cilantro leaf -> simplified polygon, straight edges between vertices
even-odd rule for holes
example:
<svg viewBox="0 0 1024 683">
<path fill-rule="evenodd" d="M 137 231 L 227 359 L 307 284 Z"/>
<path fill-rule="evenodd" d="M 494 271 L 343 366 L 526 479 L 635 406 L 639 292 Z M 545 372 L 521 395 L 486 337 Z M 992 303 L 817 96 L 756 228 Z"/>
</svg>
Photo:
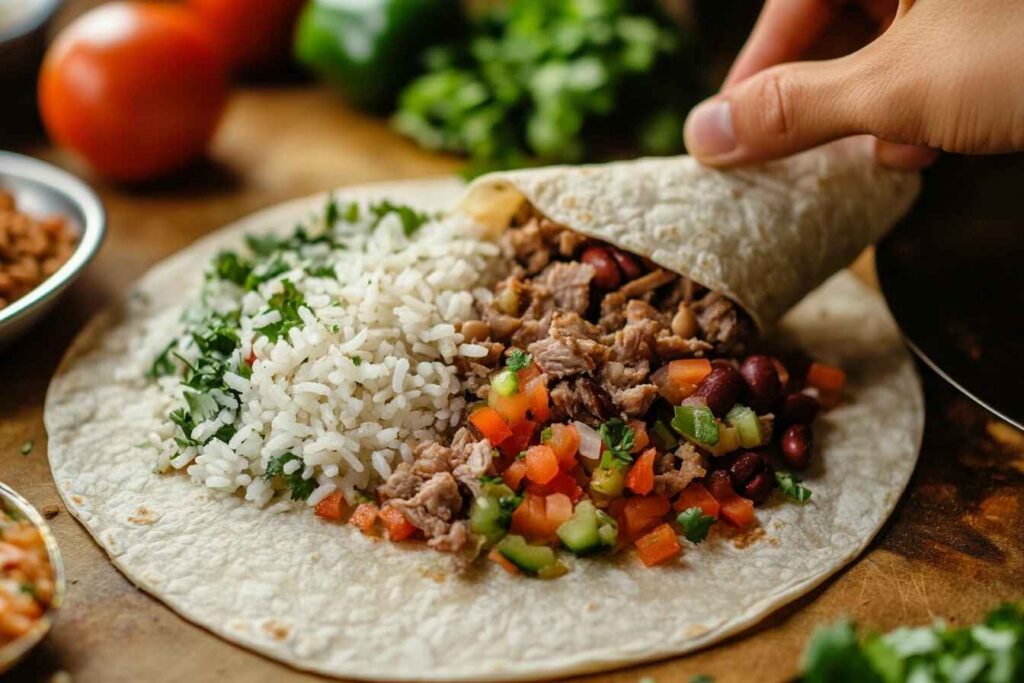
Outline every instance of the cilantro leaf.
<svg viewBox="0 0 1024 683">
<path fill-rule="evenodd" d="M 714 517 L 704 514 L 703 510 L 699 507 L 688 508 L 678 515 L 677 520 L 684 530 L 684 535 L 689 541 L 699 544 L 705 540 L 711 528 L 716 521 Z"/>
<path fill-rule="evenodd" d="M 812 496 L 812 491 L 808 488 L 802 485 L 802 480 L 792 473 L 781 471 L 776 471 L 775 476 L 776 480 L 784 494 L 795 501 L 802 503 L 808 501 Z"/>
<path fill-rule="evenodd" d="M 430 220 L 430 216 L 411 207 L 406 205 L 395 204 L 387 200 L 372 203 L 368 208 L 371 214 L 375 217 L 374 227 L 380 224 L 383 219 L 390 214 L 397 214 L 403 227 L 403 231 L 406 236 L 411 236 L 424 224 Z"/>
<path fill-rule="evenodd" d="M 292 453 L 286 453 L 270 459 L 263 477 L 265 481 L 270 481 L 277 477 L 281 477 L 284 482 L 291 489 L 291 499 L 297 501 L 305 501 L 317 486 L 316 480 L 312 478 L 306 479 L 302 477 L 303 466 L 288 475 L 284 471 L 284 466 L 291 461 L 302 461 L 299 457 Z"/>
<path fill-rule="evenodd" d="M 505 483 L 501 476 L 494 476 L 484 475 L 479 478 L 480 482 L 484 485 L 495 484 L 500 484 Z"/>
<path fill-rule="evenodd" d="M 270 308 L 279 312 L 281 317 L 278 321 L 257 329 L 257 333 L 266 336 L 272 343 L 286 335 L 289 330 L 302 324 L 302 320 L 298 310 L 306 305 L 304 298 L 291 281 L 282 279 L 283 290 L 271 297 L 268 303 Z"/>
<path fill-rule="evenodd" d="M 324 211 L 324 222 L 329 227 L 333 226 L 338 220 L 340 216 L 340 210 L 333 194 L 333 193 L 328 196 Z"/>
<path fill-rule="evenodd" d="M 518 348 L 513 348 L 508 356 L 506 367 L 513 372 L 517 372 L 526 368 L 531 364 L 532 358 L 530 354 Z"/>
<path fill-rule="evenodd" d="M 231 282 L 239 286 L 244 285 L 252 271 L 253 265 L 233 251 L 222 251 L 213 260 L 211 276 L 223 280 Z"/>
<path fill-rule="evenodd" d="M 635 431 L 619 418 L 613 418 L 599 426 L 598 433 L 606 448 L 602 454 L 600 467 L 605 468 L 616 467 L 621 468 L 633 463 L 633 458 L 630 452 L 634 446 L 635 438 Z"/>
<path fill-rule="evenodd" d="M 176 368 L 170 357 L 171 350 L 176 346 L 178 340 L 172 340 L 156 357 L 150 367 L 146 372 L 146 376 L 151 379 L 166 376 L 174 373 Z"/>
</svg>

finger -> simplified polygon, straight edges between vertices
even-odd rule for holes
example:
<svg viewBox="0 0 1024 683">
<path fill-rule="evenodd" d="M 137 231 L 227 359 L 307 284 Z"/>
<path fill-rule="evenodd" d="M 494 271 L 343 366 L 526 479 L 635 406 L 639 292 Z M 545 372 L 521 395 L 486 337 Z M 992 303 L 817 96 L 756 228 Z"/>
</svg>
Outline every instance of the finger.
<svg viewBox="0 0 1024 683">
<path fill-rule="evenodd" d="M 896 143 L 878 139 L 875 144 L 875 157 L 879 165 L 898 170 L 912 171 L 921 169 L 931 165 L 937 160 L 940 154 L 940 150 L 924 146 Z"/>
<path fill-rule="evenodd" d="M 729 166 L 782 157 L 846 135 L 866 132 L 864 108 L 879 100 L 867 87 L 870 71 L 861 53 L 834 60 L 785 64 L 756 74 L 700 105 L 691 112 L 683 129 L 688 151 L 705 163 L 718 166 Z"/>
<path fill-rule="evenodd" d="M 836 16 L 837 7 L 842 3 L 831 0 L 767 0 L 749 38 L 740 52 L 722 86 L 723 90 L 758 72 L 775 65 L 798 60 L 817 40 Z"/>
</svg>

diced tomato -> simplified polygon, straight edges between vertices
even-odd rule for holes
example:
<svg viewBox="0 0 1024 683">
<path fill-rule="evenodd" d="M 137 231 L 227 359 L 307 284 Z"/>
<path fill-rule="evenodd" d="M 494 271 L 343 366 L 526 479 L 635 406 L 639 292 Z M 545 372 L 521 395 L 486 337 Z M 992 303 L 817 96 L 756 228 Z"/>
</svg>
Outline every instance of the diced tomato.
<svg viewBox="0 0 1024 683">
<path fill-rule="evenodd" d="M 525 476 L 527 471 L 525 459 L 515 459 L 502 473 L 502 478 L 506 484 L 515 491 L 518 491 Z"/>
<path fill-rule="evenodd" d="M 576 465 L 576 456 L 580 443 L 580 436 L 578 430 L 572 424 L 550 424 L 551 436 L 545 443 L 552 449 L 562 470 L 567 471 Z"/>
<path fill-rule="evenodd" d="M 547 521 L 545 498 L 531 493 L 526 493 L 523 500 L 513 513 L 510 526 L 512 533 L 519 534 L 530 540 L 548 542 L 556 538 L 550 530 Z"/>
<path fill-rule="evenodd" d="M 679 555 L 681 548 L 677 536 L 669 524 L 664 523 L 635 541 L 638 555 L 642 562 L 649 567 L 668 561 Z"/>
<path fill-rule="evenodd" d="M 843 387 L 845 383 L 845 372 L 838 368 L 825 364 L 817 362 L 812 362 L 807 373 L 806 382 L 808 385 L 816 388 L 824 394 L 837 394 Z"/>
<path fill-rule="evenodd" d="M 682 359 L 669 362 L 669 378 L 672 383 L 678 386 L 689 385 L 697 386 L 712 370 L 712 366 L 708 359 L 700 358 L 702 359 Z"/>
<path fill-rule="evenodd" d="M 358 528 L 365 534 L 372 534 L 377 519 L 379 515 L 379 511 L 377 507 L 370 503 L 363 503 L 357 506 L 349 520 L 349 523 Z"/>
<path fill-rule="evenodd" d="M 691 482 L 680 494 L 674 505 L 674 509 L 680 512 L 695 507 L 700 508 L 704 514 L 713 517 L 717 519 L 719 515 L 720 504 L 701 482 Z"/>
<path fill-rule="evenodd" d="M 625 486 L 634 493 L 644 496 L 651 492 L 654 486 L 654 462 L 656 455 L 656 449 L 650 448 L 641 455 L 635 462 L 630 469 L 625 481 Z"/>
<path fill-rule="evenodd" d="M 555 493 L 545 497 L 545 509 L 548 526 L 552 533 L 557 532 L 557 528 L 571 517 L 573 512 L 573 504 L 567 495 L 560 493 Z"/>
<path fill-rule="evenodd" d="M 511 427 L 512 436 L 501 443 L 500 450 L 506 457 L 513 458 L 523 451 L 527 449 L 534 435 L 537 423 L 530 420 L 525 420 Z"/>
<path fill-rule="evenodd" d="M 401 541 L 407 539 L 416 531 L 416 527 L 411 523 L 400 509 L 386 505 L 380 512 L 380 517 L 386 528 L 389 540 L 394 541 Z"/>
<path fill-rule="evenodd" d="M 492 445 L 499 445 L 506 439 L 512 436 L 512 432 L 506 423 L 495 409 L 488 407 L 484 407 L 478 409 L 471 414 L 469 420 Z M 493 394 L 497 393 L 492 391 Z"/>
<path fill-rule="evenodd" d="M 488 559 L 496 563 L 509 573 L 515 575 L 520 573 L 520 569 L 503 555 L 495 549 L 491 549 L 487 556 Z"/>
<path fill-rule="evenodd" d="M 510 396 L 503 396 L 495 390 L 491 390 L 488 395 L 488 404 L 491 408 L 495 409 L 509 426 L 514 426 L 525 420 L 530 406 L 530 398 L 526 393 L 522 392 L 517 393 Z"/>
<path fill-rule="evenodd" d="M 320 517 L 331 520 L 339 520 L 343 517 L 346 507 L 344 498 L 341 491 L 334 491 L 315 505 L 315 514 Z"/>
<path fill-rule="evenodd" d="M 624 530 L 627 537 L 635 539 L 654 526 L 668 513 L 671 508 L 668 498 L 661 495 L 650 495 L 641 497 L 634 497 L 626 499 L 623 509 Z"/>
<path fill-rule="evenodd" d="M 638 453 L 643 451 L 650 443 L 650 438 L 647 432 L 646 425 L 643 421 L 637 419 L 633 419 L 628 422 L 629 427 L 634 430 L 634 444 L 631 453 Z"/>
<path fill-rule="evenodd" d="M 524 387 L 540 376 L 541 372 L 536 363 L 531 363 L 529 366 L 517 372 L 517 379 L 520 387 Z"/>
<path fill-rule="evenodd" d="M 530 480 L 539 484 L 548 484 L 559 472 L 559 464 L 554 452 L 548 445 L 538 445 L 532 447 L 527 451 L 526 460 L 526 475 Z"/>
<path fill-rule="evenodd" d="M 754 522 L 753 502 L 738 495 L 733 489 L 728 472 L 720 469 L 711 473 L 707 481 L 707 487 L 712 496 L 717 500 L 720 506 L 719 514 L 722 519 L 740 528 L 745 528 Z"/>
<path fill-rule="evenodd" d="M 574 503 L 578 502 L 581 498 L 583 493 L 583 489 L 579 484 L 575 477 L 568 473 L 561 471 L 545 485 L 533 483 L 528 484 L 526 490 L 535 494 L 545 496 L 555 493 L 560 493 L 566 495 Z"/>
<path fill-rule="evenodd" d="M 530 382 L 526 387 L 525 392 L 529 398 L 529 411 L 535 421 L 542 423 L 546 422 L 550 416 L 550 409 L 548 392 L 543 379 L 538 377 Z"/>
</svg>

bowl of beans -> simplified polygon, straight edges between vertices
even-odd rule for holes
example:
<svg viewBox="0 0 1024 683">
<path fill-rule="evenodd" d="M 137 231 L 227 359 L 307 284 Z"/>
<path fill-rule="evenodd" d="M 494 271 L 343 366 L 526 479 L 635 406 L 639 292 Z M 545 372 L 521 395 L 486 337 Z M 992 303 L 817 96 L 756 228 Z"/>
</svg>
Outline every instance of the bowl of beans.
<svg viewBox="0 0 1024 683">
<path fill-rule="evenodd" d="M 64 570 L 59 549 L 52 533 L 39 513 L 21 496 L 0 481 L 0 675 L 18 661 L 48 633 L 63 602 L 66 588 Z"/>
<path fill-rule="evenodd" d="M 86 184 L 69 173 L 37 159 L 7 152 L 0 152 L 0 348 L 11 341 L 44 315 L 53 305 L 61 293 L 74 281 L 98 250 L 105 231 L 105 215 L 100 201 Z"/>
</svg>

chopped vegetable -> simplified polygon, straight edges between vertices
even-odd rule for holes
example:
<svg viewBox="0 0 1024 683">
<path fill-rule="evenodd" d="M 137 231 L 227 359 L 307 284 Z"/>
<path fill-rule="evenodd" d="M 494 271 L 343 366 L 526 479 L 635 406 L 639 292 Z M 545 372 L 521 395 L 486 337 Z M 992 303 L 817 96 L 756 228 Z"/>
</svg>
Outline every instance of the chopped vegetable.
<svg viewBox="0 0 1024 683">
<path fill-rule="evenodd" d="M 709 532 L 711 527 L 716 521 L 715 517 L 704 513 L 703 509 L 697 506 L 684 509 L 678 516 L 677 520 L 684 530 L 684 536 L 690 541 L 694 543 L 699 543 L 705 540 Z"/>
<path fill-rule="evenodd" d="M 496 549 L 492 548 L 487 556 L 489 560 L 496 563 L 504 569 L 510 574 L 517 575 L 520 573 L 519 568 L 509 560 L 501 553 Z"/>
<path fill-rule="evenodd" d="M 511 436 L 503 441 L 499 447 L 502 453 L 507 457 L 515 457 L 518 453 L 527 449 L 532 439 L 536 429 L 537 423 L 531 420 L 523 420 L 523 421 L 511 427 Z"/>
<path fill-rule="evenodd" d="M 625 462 L 629 463 L 632 459 L 627 456 L 635 443 L 635 434 L 634 430 L 621 420 L 617 418 L 612 418 L 600 426 L 598 433 L 607 449 L 617 454 L 622 453 L 626 454 Z"/>
<path fill-rule="evenodd" d="M 784 494 L 793 500 L 801 503 L 805 502 L 811 498 L 812 494 L 811 490 L 802 485 L 802 480 L 794 474 L 783 471 L 776 471 L 775 476 L 776 480 Z"/>
<path fill-rule="evenodd" d="M 694 391 L 696 387 L 712 370 L 711 362 L 707 359 L 682 359 L 672 361 L 668 364 L 670 381 L 678 387 L 691 386 L 690 393 Z"/>
<path fill-rule="evenodd" d="M 489 484 L 483 488 L 481 495 L 476 497 L 472 502 L 469 513 L 469 522 L 471 532 L 484 538 L 485 547 L 492 546 L 506 534 L 512 515 L 521 502 L 520 497 L 516 496 L 512 489 L 502 484 Z"/>
<path fill-rule="evenodd" d="M 596 552 L 613 544 L 604 542 L 609 536 L 609 532 L 605 531 L 603 537 L 601 530 L 611 522 L 612 528 L 611 539 L 615 536 L 614 520 L 603 514 L 604 519 L 599 518 L 597 508 L 589 501 L 582 501 L 576 507 L 571 518 L 558 527 L 557 533 L 558 537 L 564 546 L 576 555 L 584 555 Z"/>
<path fill-rule="evenodd" d="M 514 348 L 510 351 L 506 365 L 507 369 L 513 372 L 518 372 L 523 370 L 531 365 L 532 359 L 530 354 L 518 348 Z"/>
<path fill-rule="evenodd" d="M 621 470 L 617 467 L 600 467 L 593 472 L 589 487 L 592 492 L 603 498 L 616 498 L 622 496 L 625 485 L 625 478 Z"/>
<path fill-rule="evenodd" d="M 341 519 L 344 514 L 346 506 L 342 492 L 336 490 L 328 495 L 315 506 L 315 514 L 323 518 L 336 521 Z"/>
<path fill-rule="evenodd" d="M 556 532 L 558 528 L 572 517 L 573 511 L 573 505 L 570 499 L 566 494 L 560 493 L 553 493 L 545 497 L 545 514 L 548 525 L 552 533 Z"/>
<path fill-rule="evenodd" d="M 719 456 L 725 455 L 734 451 L 741 447 L 741 440 L 739 432 L 735 427 L 723 425 L 719 422 L 719 441 L 713 446 L 709 447 L 705 447 L 713 456 Z"/>
<path fill-rule="evenodd" d="M 825 364 L 817 362 L 812 362 L 808 370 L 806 380 L 807 384 L 826 394 L 835 394 L 841 391 L 845 383 L 846 376 L 844 371 L 838 368 Z"/>
<path fill-rule="evenodd" d="M 740 445 L 745 448 L 755 448 L 761 445 L 764 440 L 760 422 L 756 413 L 750 408 L 737 404 L 727 413 L 725 419 L 727 423 L 738 431 Z"/>
<path fill-rule="evenodd" d="M 285 465 L 293 461 L 302 461 L 299 457 L 292 453 L 285 453 L 269 460 L 263 477 L 265 481 L 270 481 L 279 476 L 291 490 L 291 499 L 297 501 L 304 501 L 310 496 L 317 485 L 316 480 L 302 478 L 302 466 L 289 473 L 285 473 Z"/>
<path fill-rule="evenodd" d="M 530 397 L 524 393 L 516 393 L 506 396 L 496 391 L 490 391 L 488 395 L 488 405 L 497 411 L 503 419 L 509 426 L 513 426 L 527 419 L 527 413 L 530 407 Z"/>
<path fill-rule="evenodd" d="M 545 568 L 555 565 L 557 561 L 554 552 L 549 546 L 529 545 L 524 537 L 516 534 L 508 534 L 495 546 L 495 550 L 524 572 L 531 575 L 536 575 Z"/>
<path fill-rule="evenodd" d="M 373 503 L 362 503 L 357 506 L 349 520 L 349 524 L 357 527 L 365 534 L 371 534 L 379 514 L 378 508 Z"/>
<path fill-rule="evenodd" d="M 662 451 L 668 451 L 673 450 L 678 446 L 679 440 L 664 421 L 658 420 L 655 423 L 651 431 L 651 435 L 654 443 L 657 448 Z"/>
<path fill-rule="evenodd" d="M 518 491 L 525 476 L 527 471 L 525 459 L 515 459 L 502 473 L 502 478 L 506 484 L 515 491 Z"/>
<path fill-rule="evenodd" d="M 709 408 L 702 406 L 681 405 L 675 407 L 671 426 L 686 438 L 698 445 L 707 447 L 716 445 L 719 439 L 719 427 L 713 413 Z"/>
<path fill-rule="evenodd" d="M 581 456 L 590 460 L 595 460 L 600 457 L 602 450 L 602 442 L 599 433 L 587 424 L 574 420 L 573 425 L 576 429 L 580 437 L 580 441 L 579 452 Z"/>
<path fill-rule="evenodd" d="M 624 530 L 628 538 L 636 538 L 657 524 L 669 511 L 671 507 L 668 498 L 662 495 L 647 495 L 649 496 L 627 498 L 623 508 Z"/>
<path fill-rule="evenodd" d="M 524 393 L 528 396 L 529 411 L 535 421 L 542 423 L 547 421 L 550 417 L 550 405 L 548 392 L 543 380 L 540 377 L 532 379 L 527 385 Z M 523 380 L 520 377 L 520 384 Z"/>
<path fill-rule="evenodd" d="M 497 411 L 489 407 L 483 407 L 478 409 L 470 415 L 469 420 L 492 445 L 499 445 L 506 439 L 512 435 L 512 432 Z"/>
<path fill-rule="evenodd" d="M 514 534 L 518 534 L 533 540 L 548 542 L 555 539 L 554 529 L 548 527 L 545 497 L 528 492 L 524 496 L 522 502 L 512 514 L 510 529 Z"/>
<path fill-rule="evenodd" d="M 649 567 L 669 561 L 680 554 L 681 548 L 677 536 L 669 524 L 664 523 L 635 541 L 638 555 L 644 565 Z"/>
<path fill-rule="evenodd" d="M 553 493 L 560 493 L 565 495 L 574 503 L 582 497 L 583 490 L 579 485 L 574 477 L 564 471 L 560 471 L 546 484 L 537 484 L 532 482 L 527 486 L 527 490 L 536 494 L 546 496 Z"/>
<path fill-rule="evenodd" d="M 641 452 L 645 450 L 650 445 L 651 441 L 647 431 L 646 425 L 643 421 L 636 419 L 631 419 L 628 423 L 629 427 L 634 431 L 634 443 L 630 452 L 633 454 Z"/>
<path fill-rule="evenodd" d="M 639 495 L 646 495 L 652 491 L 654 486 L 654 463 L 656 455 L 656 449 L 652 448 L 644 452 L 631 467 L 625 481 L 625 486 L 631 491 Z"/>
<path fill-rule="evenodd" d="M 390 540 L 395 542 L 405 540 L 411 536 L 416 532 L 416 527 L 410 522 L 406 516 L 400 509 L 390 506 L 385 506 L 380 512 L 380 517 L 384 525 Z"/>
<path fill-rule="evenodd" d="M 575 466 L 580 440 L 579 434 L 573 425 L 554 424 L 548 429 L 551 429 L 551 437 L 545 442 L 554 452 L 561 469 L 568 470 Z"/>
<path fill-rule="evenodd" d="M 506 369 L 494 375 L 490 382 L 492 390 L 502 396 L 507 397 L 514 395 L 519 391 L 519 386 L 518 379 L 515 372 L 510 369 Z"/>
<path fill-rule="evenodd" d="M 559 473 L 559 463 L 554 451 L 547 445 L 536 445 L 527 450 L 526 463 L 526 475 L 530 480 L 539 484 L 547 484 Z"/>
<path fill-rule="evenodd" d="M 695 481 L 687 485 L 687 487 L 681 492 L 674 505 L 674 509 L 678 511 L 683 511 L 695 507 L 700 508 L 703 514 L 710 516 L 715 519 L 719 517 L 720 506 L 718 502 L 701 482 Z"/>
</svg>

